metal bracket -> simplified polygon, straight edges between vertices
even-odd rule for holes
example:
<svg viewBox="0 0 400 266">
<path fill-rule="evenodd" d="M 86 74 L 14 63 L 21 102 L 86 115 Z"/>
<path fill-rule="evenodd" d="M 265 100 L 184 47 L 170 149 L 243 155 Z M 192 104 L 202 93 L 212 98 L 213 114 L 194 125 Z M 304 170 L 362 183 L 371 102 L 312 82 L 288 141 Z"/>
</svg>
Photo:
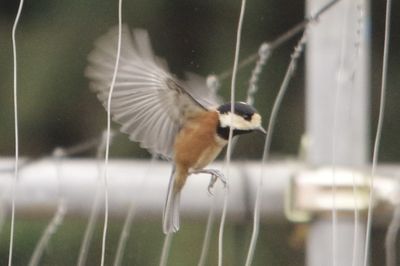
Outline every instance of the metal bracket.
<svg viewBox="0 0 400 266">
<path fill-rule="evenodd" d="M 364 211 L 368 208 L 370 176 L 364 171 L 347 168 L 339 167 L 334 168 L 330 167 L 321 167 L 321 168 L 305 170 L 292 177 L 285 194 L 285 212 L 286 216 L 290 221 L 297 222 L 308 222 L 314 215 L 330 212 L 334 207 L 339 212 L 351 212 L 355 210 Z M 399 199 L 400 185 L 397 179 L 392 177 L 386 177 L 377 175 L 374 179 L 374 199 L 373 206 L 384 204 L 394 205 L 399 203 Z M 335 193 L 333 194 L 332 185 L 335 185 Z"/>
</svg>

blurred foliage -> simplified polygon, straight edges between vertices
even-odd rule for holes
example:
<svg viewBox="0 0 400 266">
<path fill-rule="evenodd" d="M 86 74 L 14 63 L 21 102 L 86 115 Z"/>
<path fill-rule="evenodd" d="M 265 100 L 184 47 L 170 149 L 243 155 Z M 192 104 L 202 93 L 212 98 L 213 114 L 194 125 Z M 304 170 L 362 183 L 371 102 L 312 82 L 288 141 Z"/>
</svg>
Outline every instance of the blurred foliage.
<svg viewBox="0 0 400 266">
<path fill-rule="evenodd" d="M 261 225 L 253 266 L 271 265 L 276 266 L 299 266 L 304 265 L 305 258 L 304 249 L 304 238 L 300 239 L 300 243 L 294 243 L 294 239 L 298 230 L 307 230 L 307 225 L 298 225 L 271 223 Z M 121 265 L 158 265 L 164 239 L 160 223 L 147 219 L 137 219 L 131 226 L 130 231 Z M 65 266 L 76 265 L 88 217 L 84 217 L 68 214 L 56 233 L 52 237 L 40 261 L 40 265 L 47 266 Z M 184 220 L 181 230 L 173 239 L 168 264 L 178 266 L 197 265 L 200 255 L 205 229 L 205 221 Z M 41 218 L 17 215 L 15 230 L 13 265 L 18 266 L 27 265 L 37 242 L 51 217 L 42 214 Z M 247 253 L 247 248 L 251 238 L 252 224 L 250 220 L 245 223 L 228 223 L 225 228 L 224 249 L 224 265 L 237 266 L 244 264 Z M 120 231 L 123 225 L 123 219 L 111 216 L 110 220 L 107 240 L 106 257 L 105 265 L 112 265 L 115 258 Z M 101 241 L 103 225 L 102 220 L 97 223 L 88 253 L 87 265 L 100 265 Z M 384 265 L 384 244 L 385 228 L 375 228 L 377 236 L 372 239 L 371 250 L 372 265 Z M 8 257 L 9 233 L 9 221 L 2 226 L 0 242 L 0 265 L 6 265 Z M 218 226 L 214 226 L 209 252 L 205 265 L 216 265 L 218 258 Z"/>
<path fill-rule="evenodd" d="M 93 41 L 117 23 L 117 1 L 82 1 L 78 0 L 62 1 L 26 1 L 17 34 L 19 87 L 19 118 L 21 154 L 37 156 L 51 152 L 56 146 L 68 146 L 98 135 L 105 127 L 105 112 L 95 97 L 88 89 L 88 83 L 83 74 L 86 63 L 86 57 L 92 48 Z M 176 0 L 140 1 L 125 1 L 123 5 L 123 19 L 131 28 L 140 27 L 149 31 L 156 54 L 167 59 L 172 71 L 179 76 L 185 71 L 195 72 L 205 76 L 212 73 L 219 73 L 231 69 L 240 1 L 198 1 Z M 263 41 L 271 40 L 300 21 L 304 15 L 304 3 L 300 1 L 289 1 L 255 0 L 248 4 L 243 29 L 241 58 L 254 53 Z M 1 0 L 0 13 L 0 78 L 0 155 L 13 155 L 14 138 L 13 133 L 11 28 L 19 1 Z M 300 138 L 304 131 L 304 70 L 301 65 L 291 83 L 280 113 L 272 145 L 272 152 L 282 154 L 296 154 Z M 389 70 L 388 103 L 382 140 L 381 158 L 386 161 L 397 161 L 400 155 L 400 125 L 397 121 L 399 110 L 399 78 L 394 74 L 400 71 L 399 36 L 399 16 L 393 15 L 391 53 Z M 284 75 L 296 37 L 277 50 L 273 55 L 260 78 L 256 107 L 262 113 L 266 124 L 273 101 Z M 384 15 L 384 4 L 374 0 L 371 9 L 372 18 L 371 31 L 372 48 L 371 81 L 372 94 L 371 125 L 371 138 L 375 133 L 380 83 Z M 257 136 L 242 137 L 234 156 L 242 158 L 260 158 L 263 138 Z M 137 144 L 129 142 L 126 137 L 120 137 L 112 148 L 112 156 L 149 157 L 148 153 L 139 148 Z M 236 99 L 244 101 L 251 67 L 248 67 L 239 73 Z M 223 81 L 221 93 L 225 99 L 229 99 L 230 79 Z M 396 1 L 392 10 L 400 10 Z"/>
<path fill-rule="evenodd" d="M 287 224 L 281 225 L 277 224 L 261 225 L 260 234 L 253 266 L 265 265 L 266 260 L 275 266 L 291 265 L 296 266 L 303 265 L 304 255 L 302 249 L 293 248 L 288 245 L 293 226 Z M 162 224 L 153 221 L 137 220 L 132 226 L 121 265 L 158 265 L 164 239 L 164 235 L 160 229 Z M 75 265 L 78 259 L 80 246 L 82 241 L 87 219 L 68 214 L 66 219 L 52 238 L 41 259 L 40 265 L 51 265 L 64 266 Z M 169 256 L 169 265 L 183 266 L 188 265 L 196 265 L 200 257 L 202 243 L 204 237 L 205 223 L 201 224 L 197 221 L 185 220 L 180 232 L 173 239 L 171 252 Z M 16 222 L 15 246 L 13 266 L 27 265 L 34 250 L 36 244 L 51 217 L 33 218 L 18 216 Z M 246 248 L 250 240 L 251 234 L 251 223 L 244 224 L 227 224 L 225 230 L 226 236 L 224 240 L 225 254 L 225 265 L 237 266 L 243 265 L 247 252 Z M 108 233 L 106 255 L 106 265 L 112 265 L 114 261 L 120 232 L 124 221 L 114 217 L 110 221 L 110 225 Z M 87 265 L 100 265 L 102 228 L 102 222 L 99 222 L 96 227 L 87 258 Z M 216 265 L 218 253 L 218 227 L 215 226 L 206 265 Z M 6 265 L 8 254 L 8 237 L 2 237 L 0 243 L 0 265 Z M 9 225 L 7 222 L 4 226 L 3 236 L 9 236 Z"/>
</svg>

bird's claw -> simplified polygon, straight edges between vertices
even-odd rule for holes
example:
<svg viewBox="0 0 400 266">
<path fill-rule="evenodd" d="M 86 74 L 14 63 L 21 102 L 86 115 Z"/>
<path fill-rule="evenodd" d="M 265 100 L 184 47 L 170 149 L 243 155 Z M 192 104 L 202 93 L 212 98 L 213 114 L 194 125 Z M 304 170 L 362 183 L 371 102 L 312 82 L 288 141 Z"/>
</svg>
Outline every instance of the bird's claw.
<svg viewBox="0 0 400 266">
<path fill-rule="evenodd" d="M 212 189 L 217 180 L 217 177 L 214 175 L 212 175 L 210 179 L 210 181 L 207 189 L 210 196 L 214 196 L 214 194 L 213 194 L 211 189 Z"/>
<path fill-rule="evenodd" d="M 202 170 L 197 170 L 190 173 L 193 174 L 200 174 L 198 173 L 210 174 L 211 176 L 210 181 L 208 187 L 208 192 L 211 196 L 215 195 L 212 193 L 212 190 L 215 184 L 218 179 L 223 183 L 225 189 L 227 186 L 227 181 L 225 177 L 221 171 L 214 169 L 204 169 Z"/>
<path fill-rule="evenodd" d="M 214 196 L 213 192 L 212 194 L 212 189 L 214 186 L 217 180 L 220 179 L 224 186 L 225 189 L 227 185 L 227 181 L 225 177 L 221 172 L 217 170 L 211 169 L 210 172 L 211 176 L 210 181 L 208 187 L 208 193 L 212 196 Z"/>
</svg>

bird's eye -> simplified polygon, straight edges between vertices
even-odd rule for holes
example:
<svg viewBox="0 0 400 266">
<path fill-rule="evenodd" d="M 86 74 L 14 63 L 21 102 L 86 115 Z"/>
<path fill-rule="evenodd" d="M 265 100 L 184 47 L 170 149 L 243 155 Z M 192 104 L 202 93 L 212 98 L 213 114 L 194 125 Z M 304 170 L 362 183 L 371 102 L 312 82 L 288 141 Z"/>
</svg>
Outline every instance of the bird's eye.
<svg viewBox="0 0 400 266">
<path fill-rule="evenodd" d="M 245 120 L 250 121 L 252 116 L 253 115 L 245 114 L 244 113 L 243 117 Z"/>
</svg>

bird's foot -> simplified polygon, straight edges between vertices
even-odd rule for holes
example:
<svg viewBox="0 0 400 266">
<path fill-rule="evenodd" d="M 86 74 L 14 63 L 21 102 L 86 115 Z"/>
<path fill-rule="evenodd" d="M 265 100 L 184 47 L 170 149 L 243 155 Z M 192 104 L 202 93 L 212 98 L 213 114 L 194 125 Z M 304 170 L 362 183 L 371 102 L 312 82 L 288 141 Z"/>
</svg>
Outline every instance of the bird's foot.
<svg viewBox="0 0 400 266">
<path fill-rule="evenodd" d="M 208 190 L 209 194 L 213 196 L 213 194 L 211 190 L 214 186 L 217 180 L 220 179 L 226 189 L 227 183 L 227 181 L 225 177 L 221 171 L 214 169 L 202 169 L 200 170 L 195 170 L 190 173 L 193 174 L 199 174 L 201 173 L 206 174 L 210 174 L 211 176 L 211 178 L 208 186 Z"/>
</svg>

